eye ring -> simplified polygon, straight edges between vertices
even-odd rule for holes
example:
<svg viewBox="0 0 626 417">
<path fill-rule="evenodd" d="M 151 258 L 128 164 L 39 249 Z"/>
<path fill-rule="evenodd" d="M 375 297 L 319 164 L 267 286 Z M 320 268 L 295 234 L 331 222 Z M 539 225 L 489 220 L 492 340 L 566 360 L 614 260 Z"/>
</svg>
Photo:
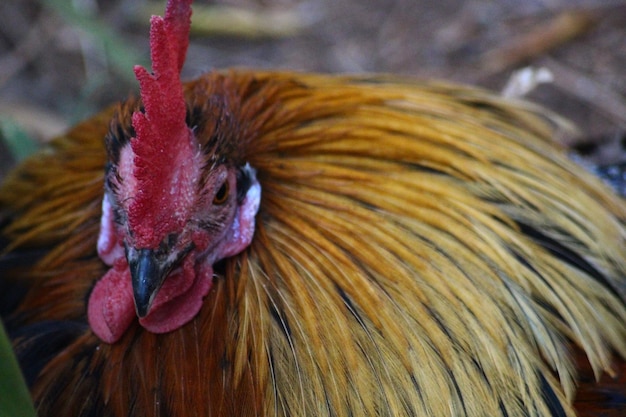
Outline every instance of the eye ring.
<svg viewBox="0 0 626 417">
<path fill-rule="evenodd" d="M 218 190 L 215 195 L 213 200 L 213 204 L 220 205 L 224 204 L 227 200 L 229 196 L 230 187 L 228 181 L 225 181 Z"/>
</svg>

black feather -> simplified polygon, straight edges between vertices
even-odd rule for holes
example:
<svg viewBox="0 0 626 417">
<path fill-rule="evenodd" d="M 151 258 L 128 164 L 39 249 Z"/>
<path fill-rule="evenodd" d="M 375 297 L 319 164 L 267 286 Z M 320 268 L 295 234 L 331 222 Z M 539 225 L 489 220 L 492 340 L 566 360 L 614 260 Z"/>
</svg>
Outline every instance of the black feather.
<svg viewBox="0 0 626 417">
<path fill-rule="evenodd" d="M 28 385 L 30 386 L 35 382 L 37 377 L 45 365 L 76 339 L 83 334 L 89 329 L 86 323 L 82 322 L 68 321 L 45 321 L 21 327 L 16 330 L 8 330 L 9 336 L 14 342 L 14 347 L 21 367 Z"/>
</svg>

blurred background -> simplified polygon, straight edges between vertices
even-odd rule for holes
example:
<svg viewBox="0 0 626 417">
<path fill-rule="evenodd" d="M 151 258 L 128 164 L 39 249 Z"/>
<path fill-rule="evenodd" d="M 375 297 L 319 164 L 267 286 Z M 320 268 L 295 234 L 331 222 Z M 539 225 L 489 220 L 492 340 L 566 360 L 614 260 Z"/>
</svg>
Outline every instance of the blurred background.
<svg viewBox="0 0 626 417">
<path fill-rule="evenodd" d="M 384 72 L 422 78 L 440 78 L 478 85 L 501 92 L 514 71 L 527 66 L 549 69 L 553 81 L 537 86 L 528 97 L 566 116 L 580 127 L 581 137 L 566 145 L 603 164 L 625 157 L 626 138 L 626 0 L 467 0 L 225 0 L 195 2 L 191 43 L 183 76 L 188 79 L 215 68 L 234 67 L 272 68 L 335 73 Z M 31 153 L 41 143 L 62 132 L 68 126 L 137 90 L 131 67 L 135 64 L 149 65 L 148 26 L 150 14 L 163 14 L 165 1 L 109 0 L 2 0 L 0 10 L 0 177 L 18 160 Z"/>
</svg>

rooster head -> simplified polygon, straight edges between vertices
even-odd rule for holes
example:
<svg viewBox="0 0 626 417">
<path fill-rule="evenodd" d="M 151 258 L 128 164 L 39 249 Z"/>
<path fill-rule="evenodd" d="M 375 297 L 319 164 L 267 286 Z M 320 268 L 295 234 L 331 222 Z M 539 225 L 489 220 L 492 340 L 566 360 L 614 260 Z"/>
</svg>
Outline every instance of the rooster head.
<svg viewBox="0 0 626 417">
<path fill-rule="evenodd" d="M 112 343 L 120 338 L 137 315 L 143 327 L 155 333 L 169 332 L 189 322 L 200 310 L 203 298 L 211 287 L 214 262 L 238 253 L 248 246 L 254 233 L 254 219 L 260 202 L 260 188 L 253 169 L 247 164 L 242 165 L 214 147 L 202 147 L 188 123 L 187 110 L 180 74 L 187 49 L 191 13 L 190 0 L 169 0 L 164 18 L 152 16 L 150 37 L 152 73 L 140 66 L 134 68 L 141 90 L 141 103 L 129 112 L 130 126 L 114 140 L 108 139 L 109 162 L 107 167 L 98 250 L 100 257 L 111 268 L 97 283 L 89 297 L 88 318 L 93 331 L 105 342 Z M 122 124 L 123 114 L 111 126 Z"/>
</svg>

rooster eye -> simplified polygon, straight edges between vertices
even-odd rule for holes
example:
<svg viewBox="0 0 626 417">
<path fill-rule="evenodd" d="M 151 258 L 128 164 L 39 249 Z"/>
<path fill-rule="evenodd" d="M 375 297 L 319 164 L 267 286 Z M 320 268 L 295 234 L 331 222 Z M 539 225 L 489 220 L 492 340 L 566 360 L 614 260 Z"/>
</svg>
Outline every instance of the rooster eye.
<svg viewBox="0 0 626 417">
<path fill-rule="evenodd" d="M 228 181 L 225 181 L 214 196 L 213 203 L 214 204 L 220 205 L 225 203 L 229 195 L 229 185 Z"/>
</svg>

